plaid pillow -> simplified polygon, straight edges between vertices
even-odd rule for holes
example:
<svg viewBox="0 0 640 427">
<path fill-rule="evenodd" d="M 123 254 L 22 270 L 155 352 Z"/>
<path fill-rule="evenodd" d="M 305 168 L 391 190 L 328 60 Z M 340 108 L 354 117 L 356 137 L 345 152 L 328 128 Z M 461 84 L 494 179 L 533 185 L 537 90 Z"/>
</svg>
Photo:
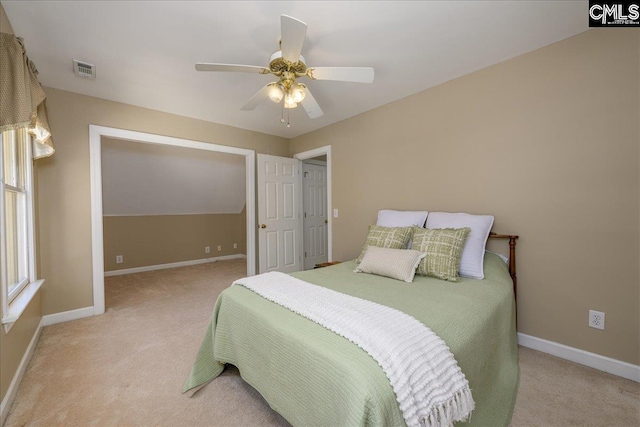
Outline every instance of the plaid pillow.
<svg viewBox="0 0 640 427">
<path fill-rule="evenodd" d="M 372 246 L 395 249 L 405 249 L 413 234 L 414 227 L 385 227 L 370 224 L 367 237 L 363 246 L 359 257 L 357 258 L 356 263 L 359 264 L 362 260 L 368 247 Z"/>
<path fill-rule="evenodd" d="M 426 257 L 421 261 L 418 267 L 417 274 L 425 276 L 430 276 L 449 281 L 458 282 L 458 274 L 462 253 L 467 238 L 471 230 L 469 227 L 457 229 L 452 228 L 438 229 L 427 229 L 416 227 L 414 229 L 413 240 L 411 249 L 426 253 Z"/>
</svg>

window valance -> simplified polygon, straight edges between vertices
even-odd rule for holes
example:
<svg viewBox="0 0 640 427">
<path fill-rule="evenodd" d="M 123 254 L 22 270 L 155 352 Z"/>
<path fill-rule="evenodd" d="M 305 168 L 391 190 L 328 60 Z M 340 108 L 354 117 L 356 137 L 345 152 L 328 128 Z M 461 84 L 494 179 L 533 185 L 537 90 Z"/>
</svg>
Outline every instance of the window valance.
<svg viewBox="0 0 640 427">
<path fill-rule="evenodd" d="M 45 102 L 46 95 L 37 78 L 38 72 L 34 64 L 27 56 L 22 39 L 7 33 L 0 33 L 0 132 L 7 130 L 17 129 L 26 127 L 33 136 L 33 158 L 36 159 L 52 155 L 55 151 L 47 118 Z"/>
</svg>

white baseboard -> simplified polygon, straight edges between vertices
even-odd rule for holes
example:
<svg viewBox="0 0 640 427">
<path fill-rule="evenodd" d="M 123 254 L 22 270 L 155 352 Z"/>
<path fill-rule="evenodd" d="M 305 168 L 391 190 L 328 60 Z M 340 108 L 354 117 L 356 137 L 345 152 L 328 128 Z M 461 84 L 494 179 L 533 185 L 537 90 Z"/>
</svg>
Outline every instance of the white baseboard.
<svg viewBox="0 0 640 427">
<path fill-rule="evenodd" d="M 57 313 L 51 314 L 43 316 L 43 326 L 47 326 L 69 321 L 75 320 L 87 317 L 90 317 L 94 315 L 94 307 L 93 306 Z"/>
<path fill-rule="evenodd" d="M 3 426 L 6 420 L 25 372 L 33 355 L 41 334 L 44 323 L 44 316 L 40 321 L 32 338 L 26 350 L 4 398 L 0 404 L 0 426 Z"/>
<path fill-rule="evenodd" d="M 621 361 L 586 351 L 532 336 L 520 333 L 518 333 L 518 343 L 522 346 L 526 347 L 599 370 L 637 382 L 640 382 L 640 366 Z"/>
<path fill-rule="evenodd" d="M 108 271 L 104 272 L 104 276 L 107 277 L 152 271 L 166 269 L 181 267 L 214 262 L 218 261 L 234 259 L 245 259 L 248 257 L 243 254 L 234 254 L 230 255 L 201 259 L 170 263 L 148 266 Z"/>
</svg>

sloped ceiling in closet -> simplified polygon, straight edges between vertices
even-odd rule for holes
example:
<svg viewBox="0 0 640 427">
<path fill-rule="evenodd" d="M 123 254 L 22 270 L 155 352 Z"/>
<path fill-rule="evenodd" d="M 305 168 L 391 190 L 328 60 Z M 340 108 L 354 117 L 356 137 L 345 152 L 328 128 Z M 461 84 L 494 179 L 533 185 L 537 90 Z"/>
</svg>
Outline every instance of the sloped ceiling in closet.
<svg viewBox="0 0 640 427">
<path fill-rule="evenodd" d="M 103 192 L 103 215 L 159 215 L 225 213 L 240 213 L 245 203 L 245 160 L 244 156 L 193 149 L 103 138 L 102 145 Z"/>
</svg>

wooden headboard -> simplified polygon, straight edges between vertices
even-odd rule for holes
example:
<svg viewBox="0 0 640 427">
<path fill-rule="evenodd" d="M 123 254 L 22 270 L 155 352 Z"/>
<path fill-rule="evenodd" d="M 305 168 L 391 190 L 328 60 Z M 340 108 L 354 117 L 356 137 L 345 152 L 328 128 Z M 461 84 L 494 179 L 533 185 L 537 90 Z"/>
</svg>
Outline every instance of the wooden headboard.
<svg viewBox="0 0 640 427">
<path fill-rule="evenodd" d="M 489 235 L 489 239 L 509 239 L 509 246 L 510 250 L 509 259 L 509 272 L 513 281 L 514 295 L 517 295 L 517 286 L 516 263 L 516 240 L 520 237 L 516 235 L 509 235 L 497 234 L 492 231 Z"/>
</svg>

